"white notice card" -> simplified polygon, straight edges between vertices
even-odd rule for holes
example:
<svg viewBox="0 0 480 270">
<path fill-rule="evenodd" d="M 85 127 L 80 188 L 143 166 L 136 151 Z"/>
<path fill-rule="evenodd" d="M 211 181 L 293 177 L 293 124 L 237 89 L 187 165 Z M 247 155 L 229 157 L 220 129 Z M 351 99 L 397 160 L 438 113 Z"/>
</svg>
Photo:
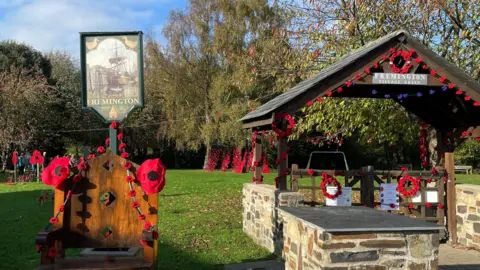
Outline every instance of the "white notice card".
<svg viewBox="0 0 480 270">
<path fill-rule="evenodd" d="M 352 188 L 350 187 L 342 187 L 341 192 L 342 190 L 342 194 L 337 197 L 338 198 L 331 200 L 333 199 L 326 198 L 326 205 L 329 206 L 351 206 L 352 204 Z M 333 186 L 327 186 L 326 189 L 327 193 L 334 195 L 337 191 L 337 187 Z"/>
<path fill-rule="evenodd" d="M 399 194 L 397 190 L 397 184 L 381 184 L 380 187 L 380 198 L 381 210 L 399 210 Z M 393 208 L 391 207 L 394 206 Z"/>
</svg>

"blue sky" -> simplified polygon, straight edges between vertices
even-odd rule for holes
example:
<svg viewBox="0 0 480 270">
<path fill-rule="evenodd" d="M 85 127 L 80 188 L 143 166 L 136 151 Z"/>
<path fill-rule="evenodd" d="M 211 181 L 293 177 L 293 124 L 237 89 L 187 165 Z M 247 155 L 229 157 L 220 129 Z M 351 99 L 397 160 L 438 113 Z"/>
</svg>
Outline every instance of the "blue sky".
<svg viewBox="0 0 480 270">
<path fill-rule="evenodd" d="M 174 9 L 184 9 L 188 0 L 0 0 L 0 40 L 11 39 L 26 43 L 43 52 L 54 50 L 64 50 L 79 58 L 79 32 L 88 32 L 129 31 L 140 30 L 146 33 L 151 32 L 157 40 L 163 43 L 164 39 L 160 36 L 162 27 L 167 21 L 169 12 Z"/>
</svg>

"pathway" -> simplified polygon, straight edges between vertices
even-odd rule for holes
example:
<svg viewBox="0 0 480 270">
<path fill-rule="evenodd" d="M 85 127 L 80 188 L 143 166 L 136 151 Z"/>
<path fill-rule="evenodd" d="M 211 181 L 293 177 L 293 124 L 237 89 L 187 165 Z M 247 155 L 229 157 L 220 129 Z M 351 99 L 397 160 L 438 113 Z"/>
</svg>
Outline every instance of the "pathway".
<svg viewBox="0 0 480 270">
<path fill-rule="evenodd" d="M 439 270 L 480 270 L 480 252 L 472 250 L 466 250 L 454 248 L 451 246 L 444 244 L 440 245 L 439 262 Z M 284 270 L 284 263 L 281 261 L 269 260 L 271 261 L 263 261 L 243 263 L 242 264 L 226 265 L 224 270 Z"/>
</svg>

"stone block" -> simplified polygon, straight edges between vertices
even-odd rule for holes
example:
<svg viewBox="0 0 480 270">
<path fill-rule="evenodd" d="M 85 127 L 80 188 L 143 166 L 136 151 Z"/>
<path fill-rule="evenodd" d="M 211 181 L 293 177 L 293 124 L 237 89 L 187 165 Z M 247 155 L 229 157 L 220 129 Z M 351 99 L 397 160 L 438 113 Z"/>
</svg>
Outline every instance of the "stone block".
<svg viewBox="0 0 480 270">
<path fill-rule="evenodd" d="M 456 217 L 457 225 L 462 225 L 463 223 L 463 218 L 462 217 L 457 215 Z"/>
<path fill-rule="evenodd" d="M 351 242 L 347 242 L 345 243 L 322 243 L 320 247 L 323 249 L 340 249 L 353 248 L 357 245 L 355 243 Z"/>
<path fill-rule="evenodd" d="M 404 256 L 407 254 L 403 251 L 398 251 L 384 250 L 380 250 L 379 253 L 381 255 L 399 256 Z"/>
<path fill-rule="evenodd" d="M 430 268 L 428 269 L 437 270 L 438 268 L 438 260 L 431 260 L 430 263 Z"/>
<path fill-rule="evenodd" d="M 314 250 L 314 256 L 320 263 L 322 260 L 322 253 L 320 251 Z"/>
<path fill-rule="evenodd" d="M 290 245 L 290 249 L 293 254 L 297 255 L 298 253 L 298 248 L 296 243 L 294 242 L 293 241 Z"/>
<path fill-rule="evenodd" d="M 439 235 L 440 234 L 436 233 L 431 235 L 432 245 L 433 248 L 438 247 L 439 247 L 440 241 Z"/>
<path fill-rule="evenodd" d="M 467 206 L 465 205 L 457 205 L 457 212 L 463 214 L 467 212 Z"/>
<path fill-rule="evenodd" d="M 384 262 L 385 265 L 390 268 L 398 268 L 403 269 L 406 263 L 406 259 L 389 259 L 389 260 Z"/>
<path fill-rule="evenodd" d="M 478 235 L 474 235 L 472 239 L 474 243 L 480 243 L 480 236 Z"/>
<path fill-rule="evenodd" d="M 406 240 L 369 240 L 361 242 L 360 241 L 360 246 L 361 246 L 369 248 L 399 248 L 404 247 L 406 246 L 405 241 Z"/>
<path fill-rule="evenodd" d="M 354 266 L 350 267 L 350 270 L 387 270 L 387 268 L 386 266 L 376 265 L 368 265 L 364 266 Z"/>
<path fill-rule="evenodd" d="M 473 231 L 476 233 L 480 234 L 480 223 L 473 223 Z"/>
<path fill-rule="evenodd" d="M 300 234 L 297 223 L 293 221 L 289 222 L 288 221 L 287 228 L 287 235 L 293 240 L 291 241 L 300 242 Z"/>
<path fill-rule="evenodd" d="M 472 221 L 480 221 L 480 216 L 475 214 L 469 214 L 467 218 L 467 220 Z"/>
<path fill-rule="evenodd" d="M 320 268 L 323 270 L 348 270 L 348 267 L 322 267 L 324 268 Z"/>
<path fill-rule="evenodd" d="M 458 238 L 458 243 L 459 243 L 464 246 L 467 246 L 467 239 L 462 237 L 460 238 Z"/>
<path fill-rule="evenodd" d="M 473 238 L 471 234 L 466 233 L 466 238 L 472 240 Z"/>
<path fill-rule="evenodd" d="M 377 235 L 375 234 L 331 234 L 331 238 L 334 240 L 338 240 L 355 239 L 370 239 L 377 238 Z"/>
<path fill-rule="evenodd" d="M 408 269 L 411 270 L 423 270 L 427 269 L 425 263 L 419 263 L 409 262 L 408 265 Z"/>
<path fill-rule="evenodd" d="M 345 263 L 355 262 L 374 261 L 378 260 L 379 256 L 377 251 L 356 252 L 352 252 L 344 251 L 345 252 L 332 253 L 330 254 L 330 258 L 333 264 L 334 263 L 338 263 L 347 262 Z"/>
<path fill-rule="evenodd" d="M 401 233 L 391 233 L 389 234 L 377 234 L 377 238 L 398 238 L 403 237 L 401 238 L 405 237 L 405 234 Z"/>
<path fill-rule="evenodd" d="M 432 249 L 431 236 L 427 234 L 412 234 L 414 235 L 409 235 L 407 236 L 408 248 L 410 256 L 411 256 L 416 259 L 423 259 L 427 257 L 431 256 Z"/>
</svg>

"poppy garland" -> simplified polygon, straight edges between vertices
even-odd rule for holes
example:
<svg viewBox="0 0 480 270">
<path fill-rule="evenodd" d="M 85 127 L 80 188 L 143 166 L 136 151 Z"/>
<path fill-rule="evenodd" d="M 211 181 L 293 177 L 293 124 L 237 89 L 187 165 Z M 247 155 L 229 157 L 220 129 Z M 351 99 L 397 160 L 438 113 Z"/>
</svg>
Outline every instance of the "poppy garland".
<svg viewBox="0 0 480 270">
<path fill-rule="evenodd" d="M 146 194 L 150 194 L 160 192 L 163 188 L 165 184 L 165 174 L 166 170 L 159 158 L 154 160 L 147 160 L 137 169 L 136 176 L 140 183 L 142 188 Z M 140 204 L 136 198 L 136 192 L 133 186 L 135 180 L 131 171 L 132 167 L 132 163 L 128 161 L 129 156 L 130 156 L 126 150 L 127 145 L 123 141 L 123 133 L 119 133 L 116 139 L 120 142 L 119 149 L 121 152 L 121 157 L 125 159 L 123 166 L 126 171 L 127 175 L 125 179 L 129 187 L 128 196 L 131 197 L 132 202 L 131 207 L 138 212 L 138 218 L 140 221 L 144 221 L 144 231 L 152 232 L 154 240 L 158 239 L 159 234 L 155 227 L 146 219 L 146 215 L 141 212 Z M 111 123 L 110 128 L 116 129 L 119 127 L 115 121 Z M 147 246 L 148 242 L 140 238 L 140 244 L 143 246 Z M 106 140 L 106 144 L 111 142 Z"/>
<path fill-rule="evenodd" d="M 322 175 L 322 179 L 323 179 L 320 186 L 321 186 L 322 193 L 324 197 L 333 200 L 335 199 L 342 194 L 342 190 L 341 185 L 334 177 L 330 177 L 327 173 L 323 172 Z M 335 194 L 331 194 L 327 192 L 327 185 L 329 185 L 329 184 L 333 185 L 337 187 L 337 190 Z"/>
</svg>

